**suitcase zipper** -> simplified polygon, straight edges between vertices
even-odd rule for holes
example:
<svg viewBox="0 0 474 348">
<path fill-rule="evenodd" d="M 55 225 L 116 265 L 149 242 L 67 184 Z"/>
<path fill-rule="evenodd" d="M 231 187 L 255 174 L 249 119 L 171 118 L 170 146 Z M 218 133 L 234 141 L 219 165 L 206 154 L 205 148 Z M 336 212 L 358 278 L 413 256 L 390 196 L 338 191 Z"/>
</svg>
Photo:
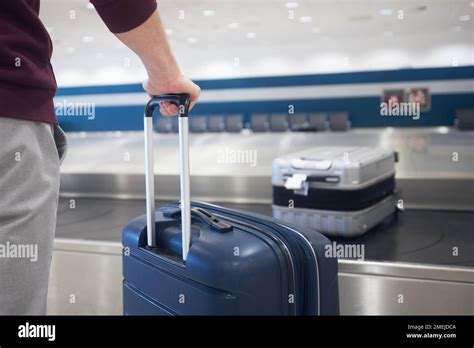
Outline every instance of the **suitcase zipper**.
<svg viewBox="0 0 474 348">
<path fill-rule="evenodd" d="M 318 294 L 317 298 L 316 311 L 317 314 L 320 315 L 320 299 L 321 293 L 319 275 L 319 266 L 318 262 L 317 257 L 311 244 L 307 238 L 300 232 L 288 226 L 276 223 L 271 224 L 275 224 L 279 227 L 284 227 L 291 230 L 299 236 L 310 249 L 313 257 L 314 263 L 316 267 L 317 272 L 316 277 L 316 283 Z M 224 210 L 228 213 L 239 216 L 237 212 L 237 214 L 232 210 L 227 208 L 219 207 L 220 210 Z M 205 209 L 209 209 L 212 210 L 212 205 L 207 203 L 197 202 L 197 203 L 203 205 Z M 283 236 L 284 241 L 288 241 L 288 237 Z M 220 215 L 221 218 L 226 219 L 232 219 L 228 217 L 224 217 Z M 283 235 L 279 231 L 275 231 L 280 235 Z M 236 223 L 241 223 L 241 221 L 234 220 L 238 222 Z M 270 227 L 275 230 L 274 226 Z M 248 225 L 253 228 L 253 225 Z M 274 238 L 275 236 L 269 234 Z M 214 212 L 215 216 L 217 214 Z M 305 275 L 303 273 L 303 278 Z M 282 244 L 286 245 L 285 243 Z M 295 277 L 292 278 L 295 279 Z"/>
<path fill-rule="evenodd" d="M 280 226 L 282 226 L 288 229 L 301 236 L 301 239 L 305 241 L 311 251 L 316 269 L 317 270 L 316 275 L 316 284 L 318 291 L 316 312 L 320 315 L 320 299 L 321 293 L 319 275 L 319 266 L 317 256 L 310 242 L 306 236 L 302 233 L 288 226 L 280 224 Z"/>
<path fill-rule="evenodd" d="M 283 253 L 286 263 L 289 279 L 288 286 L 289 292 L 295 296 L 295 301 L 292 303 L 288 302 L 289 306 L 290 315 L 297 315 L 296 304 L 296 291 L 295 268 L 293 259 L 290 251 L 284 241 L 280 238 L 258 227 L 226 216 L 223 216 L 214 212 L 213 214 L 223 220 L 239 225 L 246 227 L 245 231 L 248 233 L 255 234 L 252 230 L 258 231 L 262 234 L 271 239 L 279 246 Z"/>
</svg>

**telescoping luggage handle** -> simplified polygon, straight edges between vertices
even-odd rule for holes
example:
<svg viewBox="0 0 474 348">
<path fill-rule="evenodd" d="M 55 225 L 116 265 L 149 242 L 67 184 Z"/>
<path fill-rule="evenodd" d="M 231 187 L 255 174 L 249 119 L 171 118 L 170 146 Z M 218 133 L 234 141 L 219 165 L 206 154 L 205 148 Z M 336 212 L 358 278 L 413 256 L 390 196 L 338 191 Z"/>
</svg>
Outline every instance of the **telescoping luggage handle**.
<svg viewBox="0 0 474 348">
<path fill-rule="evenodd" d="M 156 247 L 155 221 L 154 170 L 153 141 L 153 111 L 162 102 L 170 102 L 178 106 L 179 128 L 179 145 L 180 167 L 180 180 L 182 236 L 182 255 L 183 261 L 186 261 L 187 255 L 189 250 L 191 237 L 191 218 L 190 195 L 189 153 L 188 130 L 188 115 L 191 98 L 189 94 L 166 94 L 154 97 L 147 103 L 144 114 L 145 144 L 146 190 L 147 237 L 147 245 L 150 247 Z"/>
</svg>

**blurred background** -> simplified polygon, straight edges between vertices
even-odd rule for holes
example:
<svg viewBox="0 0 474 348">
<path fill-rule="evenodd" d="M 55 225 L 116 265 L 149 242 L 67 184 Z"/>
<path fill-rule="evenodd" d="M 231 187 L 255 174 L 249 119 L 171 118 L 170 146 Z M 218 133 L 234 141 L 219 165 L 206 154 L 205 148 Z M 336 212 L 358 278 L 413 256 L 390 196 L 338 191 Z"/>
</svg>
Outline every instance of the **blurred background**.
<svg viewBox="0 0 474 348">
<path fill-rule="evenodd" d="M 467 66 L 473 64 L 472 19 L 474 4 L 468 0 L 433 0 L 429 1 L 407 0 L 390 1 L 358 0 L 311 0 L 289 1 L 267 0 L 202 0 L 162 0 L 157 3 L 174 51 L 184 73 L 195 79 L 313 74 L 317 73 Z M 42 17 L 53 39 L 55 49 L 53 60 L 59 86 L 74 86 L 131 83 L 139 82 L 147 76 L 137 57 L 121 44 L 106 28 L 97 15 L 93 6 L 86 0 L 45 0 L 42 4 Z"/>
<path fill-rule="evenodd" d="M 474 0 L 304 0 L 296 1 L 262 0 L 158 0 L 158 7 L 173 49 L 182 70 L 202 87 L 202 97 L 190 116 L 191 175 L 192 198 L 271 215 L 272 191 L 272 161 L 279 156 L 324 145 L 380 147 L 398 152 L 396 183 L 404 209 L 397 218 L 348 243 L 365 244 L 367 261 L 340 260 L 341 314 L 473 314 L 474 242 L 474 54 Z M 41 16 L 54 42 L 53 64 L 59 88 L 55 102 L 59 123 L 69 136 L 69 151 L 61 170 L 61 193 L 49 305 L 50 314 L 121 314 L 121 230 L 129 220 L 144 213 L 143 108 L 148 99 L 140 84 L 147 76 L 138 58 L 109 32 L 87 0 L 42 0 Z M 155 116 L 156 195 L 159 203 L 178 198 L 177 119 Z M 381 103 L 391 100 L 402 102 L 416 101 L 420 106 L 419 116 L 382 116 Z M 256 153 L 253 163 L 223 160 L 229 153 Z M 406 294 L 403 304 L 394 300 L 400 293 Z M 459 258 L 453 257 L 453 248 L 460 248 Z M 72 293 L 77 295 L 74 304 L 69 300 Z"/>
</svg>

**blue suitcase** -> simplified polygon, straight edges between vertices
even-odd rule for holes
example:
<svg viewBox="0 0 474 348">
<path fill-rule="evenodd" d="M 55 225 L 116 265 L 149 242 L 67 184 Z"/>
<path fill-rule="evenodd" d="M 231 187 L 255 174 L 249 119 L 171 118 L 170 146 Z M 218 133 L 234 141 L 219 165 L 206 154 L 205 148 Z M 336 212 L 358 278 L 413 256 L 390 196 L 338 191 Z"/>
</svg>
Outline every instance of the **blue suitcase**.
<svg viewBox="0 0 474 348">
<path fill-rule="evenodd" d="M 293 227 L 275 219 L 257 214 L 229 209 L 207 203 L 190 201 L 189 186 L 188 123 L 189 95 L 184 94 L 170 94 L 152 98 L 145 109 L 145 131 L 147 214 L 131 221 L 123 230 L 123 307 L 126 315 L 339 315 L 337 268 L 337 259 L 325 257 L 325 247 L 331 243 L 327 238 L 313 230 Z M 167 205 L 159 209 L 154 209 L 154 190 L 152 132 L 152 111 L 163 101 L 169 101 L 179 105 L 180 176 L 181 202 Z"/>
</svg>

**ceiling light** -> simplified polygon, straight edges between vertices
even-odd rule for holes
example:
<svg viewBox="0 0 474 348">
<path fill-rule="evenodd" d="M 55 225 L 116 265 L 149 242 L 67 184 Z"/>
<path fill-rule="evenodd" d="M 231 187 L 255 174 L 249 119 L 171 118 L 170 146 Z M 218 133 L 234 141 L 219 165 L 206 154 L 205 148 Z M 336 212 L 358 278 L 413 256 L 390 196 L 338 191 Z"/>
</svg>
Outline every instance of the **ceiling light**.
<svg viewBox="0 0 474 348">
<path fill-rule="evenodd" d="M 205 10 L 202 12 L 203 16 L 209 17 L 214 16 L 215 16 L 216 12 L 217 11 L 211 10 Z"/>
<path fill-rule="evenodd" d="M 85 43 L 90 43 L 94 41 L 94 37 L 92 36 L 83 36 L 82 38 L 82 42 Z"/>
<path fill-rule="evenodd" d="M 187 42 L 192 44 L 197 42 L 198 41 L 197 38 L 193 37 L 188 37 L 187 40 Z"/>
<path fill-rule="evenodd" d="M 299 3 L 297 2 L 287 2 L 285 5 L 286 8 L 290 9 L 294 9 L 299 7 Z"/>
<path fill-rule="evenodd" d="M 308 23 L 312 22 L 312 17 L 310 16 L 303 16 L 299 18 L 299 21 L 302 23 Z"/>
<path fill-rule="evenodd" d="M 383 16 L 391 16 L 393 14 L 393 10 L 388 8 L 384 8 L 386 9 L 381 9 L 379 10 L 379 14 Z"/>
<path fill-rule="evenodd" d="M 442 127 L 437 127 L 436 132 L 437 130 L 437 133 L 441 134 L 445 134 L 449 133 L 449 128 L 445 126 L 440 126 Z"/>
<path fill-rule="evenodd" d="M 228 24 L 228 28 L 231 29 L 235 29 L 239 28 L 240 24 L 239 26 L 239 23 L 235 22 L 231 22 L 233 23 Z"/>
<path fill-rule="evenodd" d="M 469 21 L 471 18 L 471 16 L 467 14 L 468 15 L 463 15 L 459 16 L 459 20 L 462 21 Z"/>
<path fill-rule="evenodd" d="M 172 35 L 173 34 L 173 30 L 171 29 L 165 29 L 166 34 L 168 35 Z"/>
<path fill-rule="evenodd" d="M 255 39 L 256 37 L 256 33 L 252 32 L 248 32 L 246 35 L 247 38 L 250 39 Z"/>
</svg>

